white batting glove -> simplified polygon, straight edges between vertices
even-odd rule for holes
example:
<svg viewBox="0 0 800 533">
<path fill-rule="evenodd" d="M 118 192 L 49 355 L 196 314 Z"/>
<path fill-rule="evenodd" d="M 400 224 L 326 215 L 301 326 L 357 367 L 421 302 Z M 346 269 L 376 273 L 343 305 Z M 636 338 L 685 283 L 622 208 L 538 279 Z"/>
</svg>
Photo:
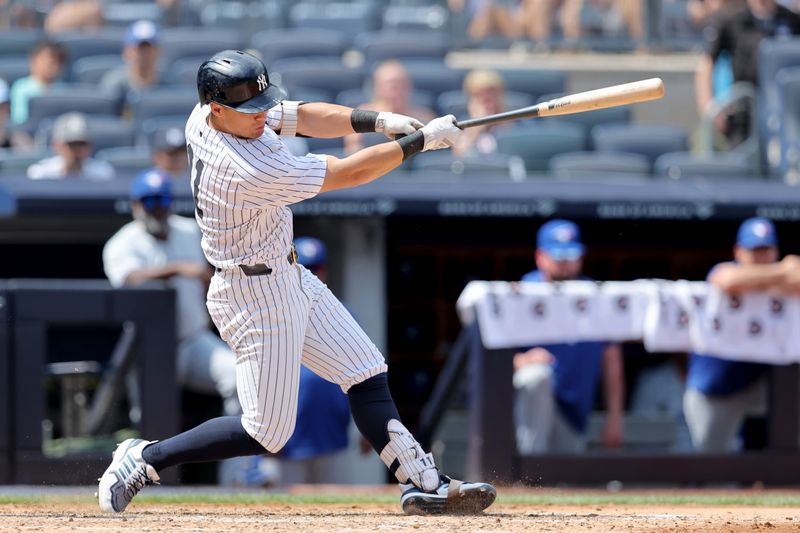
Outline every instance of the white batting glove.
<svg viewBox="0 0 800 533">
<path fill-rule="evenodd" d="M 413 118 L 404 115 L 387 112 L 379 112 L 375 124 L 375 131 L 384 134 L 388 137 L 392 138 L 395 134 L 403 134 L 407 135 L 413 133 L 424 126 L 421 122 Z"/>
<path fill-rule="evenodd" d="M 447 115 L 432 120 L 426 125 L 421 130 L 424 136 L 424 146 L 422 151 L 435 150 L 452 147 L 463 133 L 463 131 L 455 125 L 456 119 L 453 115 Z"/>
</svg>

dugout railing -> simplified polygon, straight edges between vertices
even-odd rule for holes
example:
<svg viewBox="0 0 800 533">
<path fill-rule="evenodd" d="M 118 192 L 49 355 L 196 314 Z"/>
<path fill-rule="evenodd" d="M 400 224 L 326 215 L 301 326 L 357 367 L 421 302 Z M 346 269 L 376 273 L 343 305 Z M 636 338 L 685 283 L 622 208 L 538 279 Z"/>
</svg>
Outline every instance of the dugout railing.
<svg viewBox="0 0 800 533">
<path fill-rule="evenodd" d="M 800 375 L 797 364 L 773 367 L 770 376 L 770 391 L 767 421 L 767 442 L 765 450 L 717 455 L 686 453 L 644 453 L 605 451 L 591 451 L 578 455 L 560 455 L 520 456 L 516 451 L 512 413 L 514 392 L 512 385 L 514 349 L 490 350 L 483 346 L 477 322 L 462 331 L 420 417 L 419 436 L 428 445 L 451 395 L 465 371 L 469 377 L 469 412 L 466 433 L 468 446 L 466 472 L 468 478 L 489 480 L 504 483 L 524 482 L 530 484 L 554 485 L 562 483 L 581 484 L 604 484 L 609 482 L 671 484 L 733 483 L 750 483 L 761 482 L 772 485 L 794 485 L 800 482 Z"/>
</svg>

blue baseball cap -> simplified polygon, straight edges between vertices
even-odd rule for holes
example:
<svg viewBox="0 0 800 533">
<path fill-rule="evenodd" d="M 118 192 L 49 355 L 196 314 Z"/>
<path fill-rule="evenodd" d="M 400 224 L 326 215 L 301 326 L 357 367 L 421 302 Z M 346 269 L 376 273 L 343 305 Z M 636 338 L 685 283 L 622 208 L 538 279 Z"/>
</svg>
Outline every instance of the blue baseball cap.
<svg viewBox="0 0 800 533">
<path fill-rule="evenodd" d="M 298 237 L 294 242 L 297 255 L 297 262 L 306 267 L 313 266 L 323 266 L 327 261 L 327 254 L 326 247 L 323 242 L 318 239 L 310 237 Z"/>
<path fill-rule="evenodd" d="M 776 232 L 773 222 L 769 219 L 761 217 L 755 217 L 746 220 L 742 223 L 738 231 L 736 244 L 742 248 L 751 249 L 762 247 L 778 247 L 778 242 Z"/>
<path fill-rule="evenodd" d="M 127 29 L 124 40 L 124 46 L 136 46 L 143 43 L 158 44 L 160 40 L 160 32 L 158 26 L 153 22 L 149 20 L 140 20 L 131 24 Z"/>
<path fill-rule="evenodd" d="M 137 175 L 133 182 L 131 192 L 131 198 L 137 200 L 147 197 L 159 196 L 172 198 L 172 186 L 170 177 L 166 172 L 155 168 L 144 171 Z"/>
<path fill-rule="evenodd" d="M 541 226 L 537 235 L 537 247 L 546 253 L 556 261 L 571 260 L 576 260 L 583 256 L 585 252 L 585 248 L 581 241 L 580 229 L 574 222 L 560 219 L 555 219 L 548 222 Z"/>
</svg>

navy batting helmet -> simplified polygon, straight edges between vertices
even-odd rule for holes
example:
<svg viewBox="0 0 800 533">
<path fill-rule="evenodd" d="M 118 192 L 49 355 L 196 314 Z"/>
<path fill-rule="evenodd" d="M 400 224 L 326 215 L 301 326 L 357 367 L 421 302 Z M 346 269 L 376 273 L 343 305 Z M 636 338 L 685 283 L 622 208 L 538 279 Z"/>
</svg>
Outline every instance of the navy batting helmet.
<svg viewBox="0 0 800 533">
<path fill-rule="evenodd" d="M 200 104 L 215 102 L 240 112 L 253 114 L 265 111 L 279 103 L 285 96 L 285 92 L 277 86 L 270 83 L 266 67 L 260 59 L 248 53 L 236 50 L 226 50 L 216 54 L 202 64 L 198 70 L 197 83 Z"/>
<path fill-rule="evenodd" d="M 324 266 L 327 260 L 327 255 L 326 248 L 323 242 L 318 239 L 310 237 L 298 237 L 294 242 L 297 255 L 297 262 L 307 267 L 320 266 Z"/>
</svg>

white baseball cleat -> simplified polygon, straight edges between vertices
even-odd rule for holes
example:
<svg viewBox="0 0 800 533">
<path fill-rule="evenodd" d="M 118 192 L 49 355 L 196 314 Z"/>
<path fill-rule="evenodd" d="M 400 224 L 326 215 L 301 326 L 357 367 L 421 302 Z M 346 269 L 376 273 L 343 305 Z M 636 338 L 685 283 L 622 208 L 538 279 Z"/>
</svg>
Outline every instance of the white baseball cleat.
<svg viewBox="0 0 800 533">
<path fill-rule="evenodd" d="M 409 515 L 478 514 L 491 505 L 496 497 L 496 490 L 491 484 L 466 482 L 454 480 L 444 475 L 440 475 L 440 483 L 438 488 L 433 491 L 424 491 L 412 484 L 401 484 L 402 493 L 401 500 L 401 505 L 404 512 Z"/>
<path fill-rule="evenodd" d="M 146 446 L 154 442 L 141 439 L 127 439 L 118 445 L 111 463 L 99 480 L 97 497 L 99 501 L 100 509 L 104 512 L 123 512 L 132 499 L 145 485 L 158 484 L 160 478 L 154 468 L 143 460 L 142 451 Z"/>
</svg>

